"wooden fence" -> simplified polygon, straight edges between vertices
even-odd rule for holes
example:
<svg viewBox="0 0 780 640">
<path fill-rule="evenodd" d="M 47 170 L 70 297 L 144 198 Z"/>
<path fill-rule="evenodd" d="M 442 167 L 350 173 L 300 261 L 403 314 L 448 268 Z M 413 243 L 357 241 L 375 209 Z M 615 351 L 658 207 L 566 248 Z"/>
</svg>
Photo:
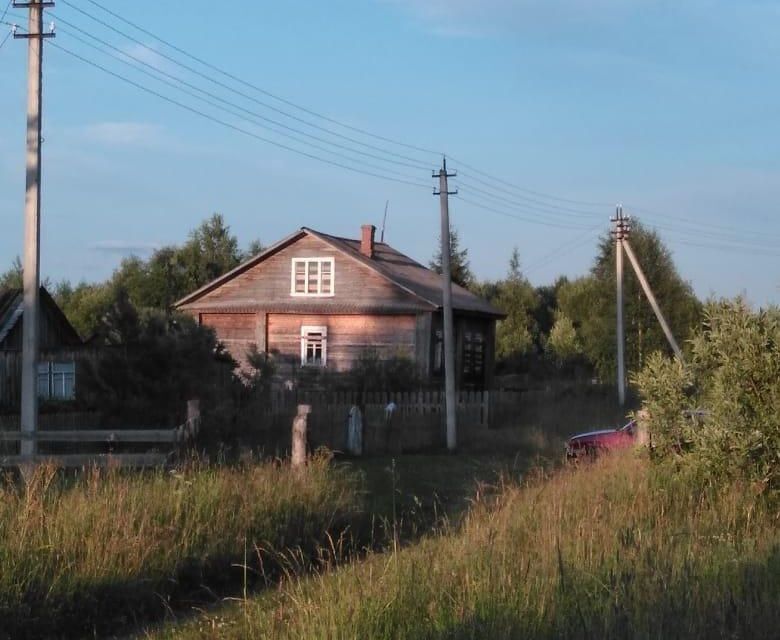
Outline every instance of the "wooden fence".
<svg viewBox="0 0 780 640">
<path fill-rule="evenodd" d="M 92 467 L 150 467 L 161 466 L 172 461 L 185 445 L 197 435 L 201 422 L 199 407 L 197 402 L 188 404 L 188 416 L 186 421 L 178 427 L 170 429 L 147 428 L 127 429 L 103 429 L 91 428 L 85 423 L 97 421 L 98 417 L 94 414 L 62 414 L 40 415 L 39 430 L 33 433 L 20 432 L 20 416 L 0 416 L 0 467 L 17 467 L 28 464 L 51 462 L 59 466 L 69 468 Z M 37 453 L 33 455 L 24 455 L 19 452 L 21 442 L 36 442 Z M 72 427 L 80 421 L 79 428 Z"/>
<path fill-rule="evenodd" d="M 299 403 L 312 406 L 307 425 L 311 447 L 323 445 L 338 451 L 346 449 L 347 420 L 351 408 L 356 405 L 362 410 L 364 431 L 363 442 L 366 453 L 408 452 L 445 447 L 445 420 L 444 393 L 439 391 L 399 392 L 323 392 L 298 390 L 294 391 L 277 391 L 243 409 L 239 437 L 246 445 L 263 447 L 267 452 L 287 453 L 290 445 L 290 428 Z M 457 400 L 458 442 L 479 444 L 480 440 L 491 440 L 488 430 L 515 429 L 534 429 L 560 436 L 567 436 L 580 431 L 619 425 L 626 410 L 617 406 L 613 389 L 591 385 L 562 386 L 516 390 L 464 391 L 459 393 Z M 387 407 L 392 402 L 396 407 L 389 421 Z"/>
</svg>

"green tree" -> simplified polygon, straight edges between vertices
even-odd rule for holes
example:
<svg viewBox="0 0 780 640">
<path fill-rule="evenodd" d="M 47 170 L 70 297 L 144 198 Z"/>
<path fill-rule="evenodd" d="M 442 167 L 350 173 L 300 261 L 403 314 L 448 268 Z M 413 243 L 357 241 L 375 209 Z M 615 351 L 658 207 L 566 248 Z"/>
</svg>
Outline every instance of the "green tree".
<svg viewBox="0 0 780 640">
<path fill-rule="evenodd" d="M 113 300 L 113 290 L 110 284 L 106 283 L 96 284 L 81 282 L 74 287 L 70 282 L 65 281 L 57 285 L 53 293 L 55 301 L 82 338 L 88 339 L 93 336 L 104 317 L 111 307 Z"/>
<path fill-rule="evenodd" d="M 727 482 L 735 477 L 752 481 L 757 492 L 769 492 L 780 498 L 780 331 L 780 310 L 776 308 L 754 312 L 741 299 L 707 303 L 704 315 L 704 322 L 691 341 L 687 365 L 655 353 L 635 380 L 641 392 L 657 454 L 661 457 L 676 457 L 709 481 Z"/>
<path fill-rule="evenodd" d="M 614 379 L 616 368 L 616 302 L 615 243 L 607 234 L 600 242 L 598 255 L 589 275 L 562 285 L 558 293 L 558 307 L 573 323 L 581 342 L 584 354 L 593 365 L 602 379 L 610 381 Z M 675 267 L 671 254 L 656 233 L 634 221 L 630 242 L 678 343 L 683 344 L 700 318 L 701 305 L 688 283 L 681 278 Z M 667 341 L 633 271 L 627 264 L 624 277 L 624 313 L 627 369 L 633 372 L 641 369 L 650 353 L 657 350 L 668 351 Z"/>
<path fill-rule="evenodd" d="M 102 347 L 100 359 L 87 362 L 79 383 L 79 393 L 83 401 L 99 410 L 108 424 L 169 426 L 180 422 L 187 399 L 198 397 L 207 409 L 219 390 L 224 366 L 232 368 L 235 364 L 224 351 L 212 330 L 198 325 L 191 317 L 180 314 L 167 314 L 159 310 L 137 310 L 125 290 L 118 289 L 98 328 L 95 342 Z"/>
<path fill-rule="evenodd" d="M 15 289 L 22 288 L 23 284 L 23 268 L 19 256 L 16 256 L 9 269 L 0 275 L 0 291 L 7 289 Z"/>
<path fill-rule="evenodd" d="M 519 251 L 515 248 L 510 257 L 507 277 L 497 282 L 482 283 L 474 287 L 475 292 L 483 296 L 508 316 L 499 322 L 496 331 L 496 356 L 503 360 L 519 357 L 534 349 L 534 343 L 538 332 L 533 310 L 538 306 L 538 298 L 533 287 L 524 276 L 520 268 Z"/>
<path fill-rule="evenodd" d="M 468 248 L 460 249 L 460 242 L 457 230 L 451 227 L 450 234 L 450 256 L 451 278 L 452 282 L 467 288 L 471 287 L 475 282 L 475 278 L 470 268 L 470 263 L 468 257 Z M 429 267 L 437 273 L 442 274 L 442 253 L 440 247 L 435 253 L 433 258 L 429 263 Z M 441 247 L 441 238 L 440 236 L 438 246 Z"/>
<path fill-rule="evenodd" d="M 555 320 L 546 343 L 548 352 L 552 354 L 560 365 L 573 360 L 581 354 L 582 350 L 573 322 L 564 314 L 559 311 L 556 314 Z"/>
</svg>

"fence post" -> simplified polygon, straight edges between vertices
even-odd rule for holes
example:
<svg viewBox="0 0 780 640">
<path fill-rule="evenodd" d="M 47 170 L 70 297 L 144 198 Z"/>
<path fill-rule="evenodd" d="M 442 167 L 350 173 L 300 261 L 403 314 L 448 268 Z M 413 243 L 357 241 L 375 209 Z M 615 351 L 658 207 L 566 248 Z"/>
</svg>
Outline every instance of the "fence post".
<svg viewBox="0 0 780 640">
<path fill-rule="evenodd" d="M 307 422 L 308 416 L 311 412 L 311 405 L 307 404 L 299 404 L 297 414 L 293 421 L 292 432 L 292 456 L 291 463 L 293 468 L 301 468 L 305 466 L 306 460 L 307 434 Z"/>
<path fill-rule="evenodd" d="M 187 423 L 186 436 L 193 438 L 199 433 L 201 416 L 200 405 L 200 400 L 197 398 L 187 400 L 187 404 L 186 425 Z"/>
</svg>

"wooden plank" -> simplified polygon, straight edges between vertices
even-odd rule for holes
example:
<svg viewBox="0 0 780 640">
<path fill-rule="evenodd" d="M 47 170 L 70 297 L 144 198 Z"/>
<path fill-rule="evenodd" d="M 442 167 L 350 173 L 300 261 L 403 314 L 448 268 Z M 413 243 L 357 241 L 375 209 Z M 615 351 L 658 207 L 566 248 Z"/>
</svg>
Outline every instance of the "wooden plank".
<svg viewBox="0 0 780 640">
<path fill-rule="evenodd" d="M 0 431 L 0 441 L 36 440 L 40 442 L 112 442 L 171 443 L 179 440 L 178 430 L 172 429 L 150 429 L 146 430 L 78 430 L 56 431 L 39 431 L 35 433 L 23 433 L 16 431 Z"/>
<path fill-rule="evenodd" d="M 139 453 L 135 454 L 79 454 L 24 456 L 6 456 L 0 457 L 0 467 L 15 467 L 26 464 L 36 464 L 51 463 L 64 468 L 113 467 L 133 467 L 137 468 L 162 466 L 169 460 L 169 454 L 163 453 Z"/>
</svg>

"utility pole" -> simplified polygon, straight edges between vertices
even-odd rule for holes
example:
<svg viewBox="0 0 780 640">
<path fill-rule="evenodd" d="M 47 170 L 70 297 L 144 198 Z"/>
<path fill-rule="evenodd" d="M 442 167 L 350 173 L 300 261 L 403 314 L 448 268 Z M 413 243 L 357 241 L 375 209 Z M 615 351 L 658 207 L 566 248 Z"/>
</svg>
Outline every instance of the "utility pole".
<svg viewBox="0 0 780 640">
<path fill-rule="evenodd" d="M 446 158 L 443 158 L 442 168 L 438 173 L 434 172 L 433 177 L 439 177 L 439 190 L 434 189 L 434 195 L 440 196 L 441 224 L 441 252 L 442 274 L 443 305 L 444 351 L 445 385 L 446 433 L 446 442 L 448 450 L 455 451 L 457 444 L 456 406 L 454 320 L 453 316 L 452 297 L 450 234 L 448 196 L 458 193 L 448 191 L 448 178 L 457 174 L 447 172 Z"/>
<path fill-rule="evenodd" d="M 625 356 L 624 351 L 625 347 L 624 324 L 623 281 L 623 242 L 629 230 L 628 223 L 628 218 L 623 216 L 622 205 L 617 205 L 615 217 L 611 219 L 614 224 L 614 229 L 612 233 L 615 239 L 616 279 L 616 293 L 617 300 L 616 311 L 617 329 L 616 333 L 617 347 L 617 381 L 619 405 L 624 407 L 625 401 Z"/>
<path fill-rule="evenodd" d="M 677 358 L 682 362 L 684 361 L 682 352 L 676 341 L 666 320 L 664 317 L 637 258 L 636 257 L 630 244 L 627 238 L 623 242 L 625 251 L 648 300 L 665 335 L 669 343 Z"/>
<path fill-rule="evenodd" d="M 29 21 L 28 34 L 14 33 L 14 38 L 28 39 L 28 104 L 27 115 L 25 225 L 23 275 L 23 356 L 22 379 L 21 428 L 23 433 L 33 434 L 37 431 L 38 417 L 37 365 L 39 350 L 40 276 L 40 226 L 42 95 L 42 59 L 44 38 L 53 37 L 55 33 L 43 33 L 43 8 L 55 6 L 53 1 L 13 2 L 14 8 L 29 8 Z M 21 440 L 21 454 L 33 456 L 37 450 L 37 442 L 33 440 Z"/>
</svg>

